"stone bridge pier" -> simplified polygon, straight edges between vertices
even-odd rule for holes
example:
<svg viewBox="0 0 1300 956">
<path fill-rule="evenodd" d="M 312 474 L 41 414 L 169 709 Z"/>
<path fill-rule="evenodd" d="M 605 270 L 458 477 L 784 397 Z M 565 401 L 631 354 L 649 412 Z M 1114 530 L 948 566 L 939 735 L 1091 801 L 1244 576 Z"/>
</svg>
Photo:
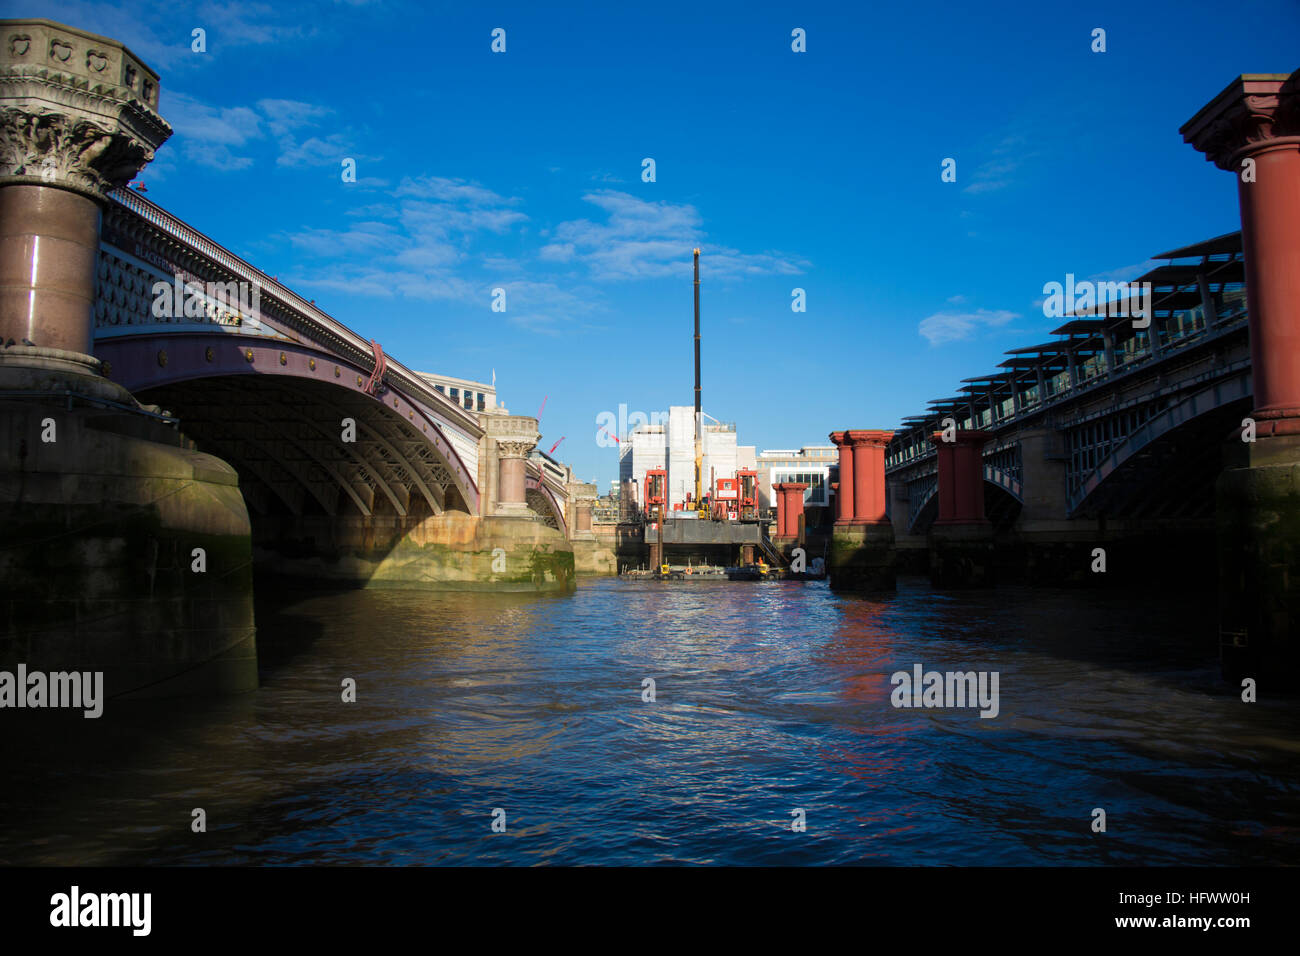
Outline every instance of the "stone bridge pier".
<svg viewBox="0 0 1300 956">
<path fill-rule="evenodd" d="M 930 529 L 929 539 L 930 573 L 932 583 L 940 587 L 990 586 L 996 581 L 992 523 L 985 517 L 983 449 L 992 434 L 979 430 L 958 430 L 951 434 L 937 432 L 932 436 L 937 450 L 939 516 Z"/>
<path fill-rule="evenodd" d="M 479 486 L 483 491 L 483 515 L 478 520 L 474 560 L 482 566 L 483 574 L 473 576 L 489 586 L 552 587 L 572 588 L 576 578 L 573 543 L 568 539 L 572 532 L 566 505 L 558 503 L 543 474 L 531 474 L 535 467 L 529 457 L 540 438 L 537 418 L 504 414 L 484 415 L 484 433 L 479 445 Z M 540 514 L 551 512 L 552 522 L 541 521 Z"/>
<path fill-rule="evenodd" d="M 616 575 L 618 568 L 616 544 L 605 538 L 598 538 L 593 529 L 593 511 L 599 493 L 595 483 L 573 481 L 567 484 L 567 497 L 569 512 L 570 539 L 574 555 L 575 570 L 578 575 Z"/>
<path fill-rule="evenodd" d="M 779 545 L 795 545 L 799 541 L 801 529 L 800 525 L 804 515 L 803 496 L 808 487 L 807 483 L 787 482 L 773 484 L 773 490 L 778 494 L 778 517 L 776 534 L 773 541 Z"/>
<path fill-rule="evenodd" d="M 0 124 L 0 449 L 0 504 L 6 547 L 0 550 L 3 620 L 0 626 L 0 670 L 25 662 L 29 671 L 104 671 L 105 696 L 249 690 L 257 685 L 248 515 L 235 472 L 225 461 L 193 450 L 169 418 L 139 404 L 126 389 L 104 378 L 100 362 L 90 354 L 101 209 L 108 190 L 125 185 L 147 163 L 172 130 L 158 113 L 158 76 L 122 45 L 112 40 L 42 20 L 0 20 Z"/>
<path fill-rule="evenodd" d="M 1295 684 L 1300 657 L 1300 292 L 1300 73 L 1241 75 L 1182 127 L 1183 139 L 1236 179 L 1242 222 L 1255 409 L 1231 442 L 1237 463 L 1223 472 L 1215 489 L 1219 554 L 1220 640 L 1226 673 L 1232 678 L 1265 674 Z"/>
<path fill-rule="evenodd" d="M 833 589 L 854 592 L 890 591 L 896 588 L 897 564 L 894 530 L 886 511 L 885 450 L 894 432 L 878 430 L 847 430 L 832 432 L 829 437 L 839 451 L 839 489 L 828 564 L 830 583 Z"/>
</svg>

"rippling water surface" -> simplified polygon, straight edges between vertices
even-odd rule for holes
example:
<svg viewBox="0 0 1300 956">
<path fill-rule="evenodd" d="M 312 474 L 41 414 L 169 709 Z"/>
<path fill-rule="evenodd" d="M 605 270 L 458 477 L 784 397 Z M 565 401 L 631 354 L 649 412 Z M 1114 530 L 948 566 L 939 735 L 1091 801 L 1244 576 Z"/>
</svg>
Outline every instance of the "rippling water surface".
<svg viewBox="0 0 1300 956">
<path fill-rule="evenodd" d="M 281 594 L 258 610 L 262 687 L 257 693 L 217 702 L 109 703 L 102 719 L 10 711 L 0 803 L 0 862 L 24 863 L 743 864 L 1169 864 L 1294 863 L 1300 860 L 1300 708 L 1294 698 L 1247 704 L 1221 682 L 1206 634 L 1213 607 L 1143 595 L 1002 588 L 978 593 L 939 592 L 904 578 L 896 596 L 878 601 L 836 597 L 822 584 L 668 584 L 585 579 L 574 595 L 548 597 L 374 590 L 323 595 Z M 889 675 L 919 663 L 927 669 L 999 671 L 1000 715 L 982 720 L 976 710 L 894 709 Z M 358 702 L 341 703 L 340 681 L 356 679 Z M 208 833 L 190 832 L 191 810 L 206 810 Z M 1107 811 L 1108 833 L 1089 831 L 1095 807 Z M 506 833 L 491 832 L 493 809 L 505 810 Z M 642 680 L 654 678 L 657 700 L 642 702 Z M 807 832 L 791 832 L 796 807 L 806 814 Z"/>
</svg>

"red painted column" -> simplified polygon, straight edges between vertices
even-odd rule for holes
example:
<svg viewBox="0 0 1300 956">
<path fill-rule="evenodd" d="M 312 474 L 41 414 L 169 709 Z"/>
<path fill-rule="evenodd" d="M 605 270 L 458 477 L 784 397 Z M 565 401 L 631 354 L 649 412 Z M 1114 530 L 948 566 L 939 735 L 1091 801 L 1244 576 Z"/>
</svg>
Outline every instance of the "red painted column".
<svg viewBox="0 0 1300 956">
<path fill-rule="evenodd" d="M 809 485 L 805 483 L 782 483 L 772 486 L 781 495 L 778 512 L 778 535 L 784 537 L 793 537 L 798 535 L 798 518 L 803 512 L 803 495 Z"/>
<path fill-rule="evenodd" d="M 837 509 L 836 524 L 850 524 L 854 516 L 854 482 L 852 445 L 846 440 L 846 432 L 838 431 L 830 434 L 830 439 L 839 449 L 839 476 L 840 492 L 837 499 Z"/>
<path fill-rule="evenodd" d="M 1184 139 L 1218 166 L 1237 176 L 1241 215 L 1257 437 L 1300 434 L 1300 70 L 1292 74 L 1252 74 L 1240 76 L 1181 128 Z M 1253 160 L 1253 181 L 1243 181 L 1246 160 Z"/>
<path fill-rule="evenodd" d="M 890 431 L 872 430 L 853 430 L 845 433 L 846 440 L 852 444 L 853 509 L 852 524 L 875 524 L 886 523 L 886 494 L 884 464 L 885 450 L 894 433 Z"/>
<path fill-rule="evenodd" d="M 943 432 L 935 432 L 933 437 L 937 450 L 939 514 L 935 525 L 985 523 L 984 506 L 983 446 L 992 436 L 991 432 L 975 430 L 956 431 L 954 441 L 943 441 Z"/>
</svg>

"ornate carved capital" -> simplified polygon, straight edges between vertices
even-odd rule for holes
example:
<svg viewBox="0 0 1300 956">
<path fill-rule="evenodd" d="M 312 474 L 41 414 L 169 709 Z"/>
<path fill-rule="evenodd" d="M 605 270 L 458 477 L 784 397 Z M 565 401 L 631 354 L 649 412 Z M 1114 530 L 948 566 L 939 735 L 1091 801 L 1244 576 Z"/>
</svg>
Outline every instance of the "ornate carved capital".
<svg viewBox="0 0 1300 956">
<path fill-rule="evenodd" d="M 516 458 L 521 459 L 526 458 L 531 451 L 536 445 L 536 439 L 529 440 L 525 439 L 510 439 L 498 438 L 496 441 L 499 458 Z"/>
<path fill-rule="evenodd" d="M 1183 139 L 1223 170 L 1238 170 L 1243 157 L 1276 143 L 1300 142 L 1300 70 L 1292 74 L 1249 74 L 1240 76 L 1181 128 Z"/>
<path fill-rule="evenodd" d="M 0 25 L 0 184 L 25 183 L 57 186 L 99 198 L 107 190 L 125 185 L 153 158 L 155 151 L 171 134 L 171 128 L 156 111 L 158 99 L 158 77 L 118 42 L 46 20 L 1 20 Z"/>
<path fill-rule="evenodd" d="M 882 447 L 887 446 L 894 435 L 894 431 L 872 430 L 851 430 L 844 433 L 844 440 L 851 445 L 872 445 Z"/>
</svg>

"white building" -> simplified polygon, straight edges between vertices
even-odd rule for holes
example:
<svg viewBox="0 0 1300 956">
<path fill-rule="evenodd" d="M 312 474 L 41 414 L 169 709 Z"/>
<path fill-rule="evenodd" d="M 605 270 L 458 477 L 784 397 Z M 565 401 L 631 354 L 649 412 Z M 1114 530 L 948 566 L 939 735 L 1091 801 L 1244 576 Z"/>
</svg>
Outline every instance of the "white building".
<svg viewBox="0 0 1300 956">
<path fill-rule="evenodd" d="M 496 385 L 429 373 L 417 372 L 419 376 L 435 389 L 466 410 L 476 413 L 497 411 Z"/>
<path fill-rule="evenodd" d="M 693 496 L 695 487 L 695 435 L 693 406 L 671 406 L 666 424 L 650 424 L 637 426 L 620 446 L 620 482 L 635 482 L 637 501 L 643 503 L 643 486 L 646 472 L 652 469 L 667 469 L 669 508 L 686 503 L 688 496 Z M 703 494 L 710 494 L 713 479 L 733 476 L 740 468 L 756 469 L 755 446 L 738 446 L 735 424 L 718 422 L 705 414 L 702 449 L 701 488 Z"/>
<path fill-rule="evenodd" d="M 774 484 L 799 482 L 809 485 L 804 494 L 805 508 L 829 507 L 832 470 L 838 472 L 838 447 L 831 445 L 803 446 L 797 450 L 765 450 L 757 456 L 760 485 L 760 509 L 776 508 L 775 496 L 771 490 Z"/>
</svg>

